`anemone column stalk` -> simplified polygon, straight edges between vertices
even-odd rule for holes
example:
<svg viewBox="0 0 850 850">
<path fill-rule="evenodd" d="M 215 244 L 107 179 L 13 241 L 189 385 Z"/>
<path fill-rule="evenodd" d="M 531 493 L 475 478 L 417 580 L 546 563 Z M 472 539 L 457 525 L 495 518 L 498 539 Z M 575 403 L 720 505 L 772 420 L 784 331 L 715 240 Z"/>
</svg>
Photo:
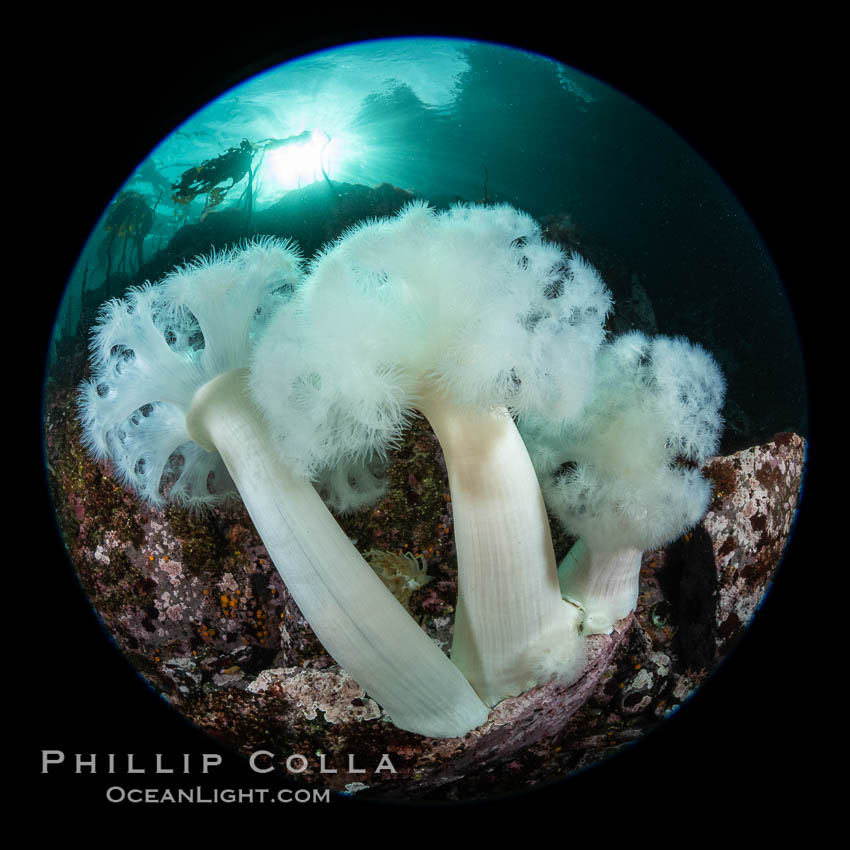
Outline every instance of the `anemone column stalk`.
<svg viewBox="0 0 850 850">
<path fill-rule="evenodd" d="M 420 399 L 417 405 L 434 430 L 445 456 L 451 493 L 459 571 L 459 589 L 451 659 L 461 669 L 483 701 L 491 706 L 507 696 L 517 695 L 554 674 L 571 676 L 580 671 L 582 660 L 578 610 L 562 600 L 545 506 L 536 475 L 522 440 L 507 409 L 481 410 L 463 409 L 433 391 Z"/>
<path fill-rule="evenodd" d="M 386 710 L 398 727 L 435 737 L 456 737 L 485 722 L 488 712 L 460 672 L 406 612 L 356 550 L 307 479 L 292 473 L 279 459 L 262 418 L 246 394 L 246 369 L 238 369 L 222 374 L 198 390 L 187 417 L 188 432 L 199 445 L 220 453 L 272 558 L 295 601 L 329 654 Z"/>
</svg>

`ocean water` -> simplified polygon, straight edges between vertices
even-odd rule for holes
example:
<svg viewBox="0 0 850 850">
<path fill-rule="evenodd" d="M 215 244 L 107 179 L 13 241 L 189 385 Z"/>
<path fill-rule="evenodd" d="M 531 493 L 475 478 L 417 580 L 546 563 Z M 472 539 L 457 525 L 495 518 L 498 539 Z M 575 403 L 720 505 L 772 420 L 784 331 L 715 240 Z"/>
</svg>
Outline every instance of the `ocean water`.
<svg viewBox="0 0 850 850">
<path fill-rule="evenodd" d="M 723 179 L 670 127 L 628 97 L 592 77 L 549 58 L 505 46 L 461 40 L 416 38 L 365 42 L 315 53 L 262 73 L 225 92 L 174 130 L 131 174 L 119 194 L 130 193 L 145 219 L 143 236 L 109 220 L 112 204 L 92 233 L 71 276 L 56 322 L 55 338 L 85 337 L 99 300 L 121 294 L 127 286 L 160 276 L 192 252 L 180 229 L 235 209 L 253 209 L 241 235 L 273 230 L 268 212 L 312 189 L 314 199 L 323 187 L 392 185 L 443 208 L 454 202 L 508 202 L 545 222 L 557 222 L 559 232 L 600 268 L 616 299 L 612 330 L 639 329 L 691 338 L 715 353 L 729 381 L 725 451 L 764 440 L 781 430 L 806 431 L 806 389 L 800 344 L 784 286 L 755 226 Z M 186 203 L 177 202 L 175 188 L 186 173 L 248 142 L 251 175 L 224 178 Z M 322 233 L 302 248 L 309 254 L 320 247 Z M 222 247 L 210 231 L 200 246 Z M 301 215 L 327 217 L 327 210 L 314 207 Z M 224 241 L 239 234 L 220 233 Z"/>
</svg>

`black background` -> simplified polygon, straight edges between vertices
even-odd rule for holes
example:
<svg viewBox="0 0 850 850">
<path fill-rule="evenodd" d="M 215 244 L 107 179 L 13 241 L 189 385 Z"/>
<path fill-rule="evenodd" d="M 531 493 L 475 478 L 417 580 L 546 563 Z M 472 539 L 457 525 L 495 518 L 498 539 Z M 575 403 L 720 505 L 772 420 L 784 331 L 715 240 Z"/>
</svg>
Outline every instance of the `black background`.
<svg viewBox="0 0 850 850">
<path fill-rule="evenodd" d="M 6 582 L 22 621 L 7 636 L 7 660 L 17 668 L 6 677 L 6 701 L 21 714 L 6 725 L 13 749 L 25 745 L 13 768 L 16 787 L 52 817 L 32 821 L 38 830 L 53 819 L 68 824 L 100 825 L 116 814 L 126 823 L 149 821 L 151 839 L 166 818 L 188 822 L 210 817 L 213 807 L 111 805 L 103 797 L 110 784 L 129 784 L 124 776 L 74 775 L 68 765 L 40 774 L 40 750 L 62 749 L 71 762 L 75 753 L 136 753 L 149 766 L 152 752 L 170 755 L 219 751 L 145 687 L 102 633 L 66 561 L 43 484 L 39 393 L 48 335 L 65 282 L 99 214 L 132 170 L 168 132 L 202 105 L 251 73 L 297 53 L 361 38 L 399 34 L 456 35 L 515 44 L 558 58 L 627 92 L 677 129 L 724 177 L 762 233 L 792 298 L 810 365 L 814 357 L 801 220 L 812 182 L 810 72 L 788 56 L 806 40 L 796 21 L 744 26 L 738 21 L 667 17 L 662 21 L 627 19 L 613 12 L 591 22 L 567 13 L 559 21 L 521 10 L 499 24 L 492 14 L 387 17 L 375 25 L 325 6 L 308 14 L 222 7 L 217 11 L 200 9 L 190 16 L 149 7 L 126 19 L 91 13 L 53 14 L 30 32 L 9 89 L 24 95 L 19 120 L 8 128 L 9 171 L 23 186 L 16 194 L 20 269 L 10 284 L 28 301 L 34 369 L 27 379 L 31 403 L 18 419 L 24 424 L 27 500 L 6 510 L 9 531 Z M 514 815 L 527 840 L 538 840 L 540 824 L 551 824 L 561 841 L 585 832 L 611 844 L 640 833 L 661 844 L 680 838 L 672 829 L 683 817 L 693 832 L 734 823 L 757 830 L 761 821 L 810 813 L 818 680 L 811 660 L 820 654 L 807 586 L 815 556 L 811 480 L 796 534 L 772 591 L 734 655 L 677 715 L 624 754 L 568 781 L 523 795 L 479 804 L 423 808 L 341 800 L 325 806 L 230 807 L 228 818 L 314 824 L 374 822 L 388 828 L 399 813 L 413 832 L 426 823 L 439 844 L 438 824 L 461 815 L 478 825 Z M 224 752 L 225 765 L 206 779 L 197 771 L 162 785 L 257 788 L 269 784 Z M 30 529 L 21 548 L 16 516 Z M 816 430 L 811 460 L 819 456 Z"/>
</svg>

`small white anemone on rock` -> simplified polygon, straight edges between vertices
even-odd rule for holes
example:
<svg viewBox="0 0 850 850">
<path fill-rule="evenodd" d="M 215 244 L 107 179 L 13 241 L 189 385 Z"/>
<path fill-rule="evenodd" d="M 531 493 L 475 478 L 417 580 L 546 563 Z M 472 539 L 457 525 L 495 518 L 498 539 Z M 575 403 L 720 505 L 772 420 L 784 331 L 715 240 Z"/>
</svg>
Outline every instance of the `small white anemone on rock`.
<svg viewBox="0 0 850 850">
<path fill-rule="evenodd" d="M 635 330 L 607 343 L 600 353 L 592 401 L 578 421 L 554 423 L 532 416 L 520 425 L 550 509 L 568 533 L 579 538 L 558 569 L 563 597 L 582 608 L 584 634 L 610 633 L 615 622 L 633 611 L 637 602 L 642 551 L 666 545 L 697 524 L 707 509 L 712 488 L 700 471 L 707 458 L 716 451 L 723 423 L 720 413 L 725 395 L 725 379 L 711 354 L 684 338 L 649 337 Z"/>
</svg>

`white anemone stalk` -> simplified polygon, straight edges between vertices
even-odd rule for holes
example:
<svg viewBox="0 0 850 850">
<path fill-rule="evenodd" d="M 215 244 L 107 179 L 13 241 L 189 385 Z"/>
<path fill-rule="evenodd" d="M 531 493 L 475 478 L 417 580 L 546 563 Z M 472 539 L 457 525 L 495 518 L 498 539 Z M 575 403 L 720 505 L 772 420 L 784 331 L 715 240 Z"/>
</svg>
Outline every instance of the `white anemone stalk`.
<svg viewBox="0 0 850 850">
<path fill-rule="evenodd" d="M 668 544 L 698 523 L 708 506 L 711 489 L 700 468 L 716 449 L 722 427 L 721 411 L 726 383 L 711 354 L 683 338 L 649 337 L 633 331 L 606 345 L 600 353 L 594 398 L 579 421 L 556 426 L 533 417 L 523 424 L 523 433 L 541 480 L 547 503 L 566 531 L 579 538 L 558 569 L 562 596 L 584 611 L 583 633 L 610 633 L 615 623 L 636 608 L 642 552 Z"/>
<path fill-rule="evenodd" d="M 104 306 L 91 340 L 93 377 L 81 387 L 80 410 L 86 444 L 96 457 L 111 460 L 119 480 L 156 505 L 166 498 L 194 509 L 222 504 L 239 493 L 291 595 L 329 654 L 386 710 L 397 727 L 435 737 L 456 737 L 485 722 L 488 712 L 463 676 L 385 587 L 333 518 L 311 483 L 281 460 L 262 415 L 247 394 L 247 367 L 252 350 L 274 304 L 287 299 L 300 278 L 300 259 L 290 244 L 268 239 L 201 260 L 172 273 L 160 283 L 136 289 Z"/>
<path fill-rule="evenodd" d="M 577 416 L 590 395 L 595 355 L 604 338 L 603 321 L 611 305 L 609 292 L 595 271 L 577 255 L 569 256 L 542 238 L 539 226 L 527 215 L 509 207 L 457 206 L 440 214 L 421 203 L 412 203 L 391 219 L 366 221 L 320 253 L 297 295 L 271 321 L 252 362 L 254 399 L 264 408 L 286 459 L 306 475 L 321 479 L 327 462 L 380 460 L 396 445 L 409 417 L 424 414 L 434 429 L 446 460 L 452 499 L 459 571 L 459 597 L 451 656 L 488 706 L 556 675 L 568 680 L 580 674 L 583 656 L 575 609 L 561 600 L 546 511 L 534 471 L 511 415 L 535 411 L 564 420 Z"/>
</svg>

